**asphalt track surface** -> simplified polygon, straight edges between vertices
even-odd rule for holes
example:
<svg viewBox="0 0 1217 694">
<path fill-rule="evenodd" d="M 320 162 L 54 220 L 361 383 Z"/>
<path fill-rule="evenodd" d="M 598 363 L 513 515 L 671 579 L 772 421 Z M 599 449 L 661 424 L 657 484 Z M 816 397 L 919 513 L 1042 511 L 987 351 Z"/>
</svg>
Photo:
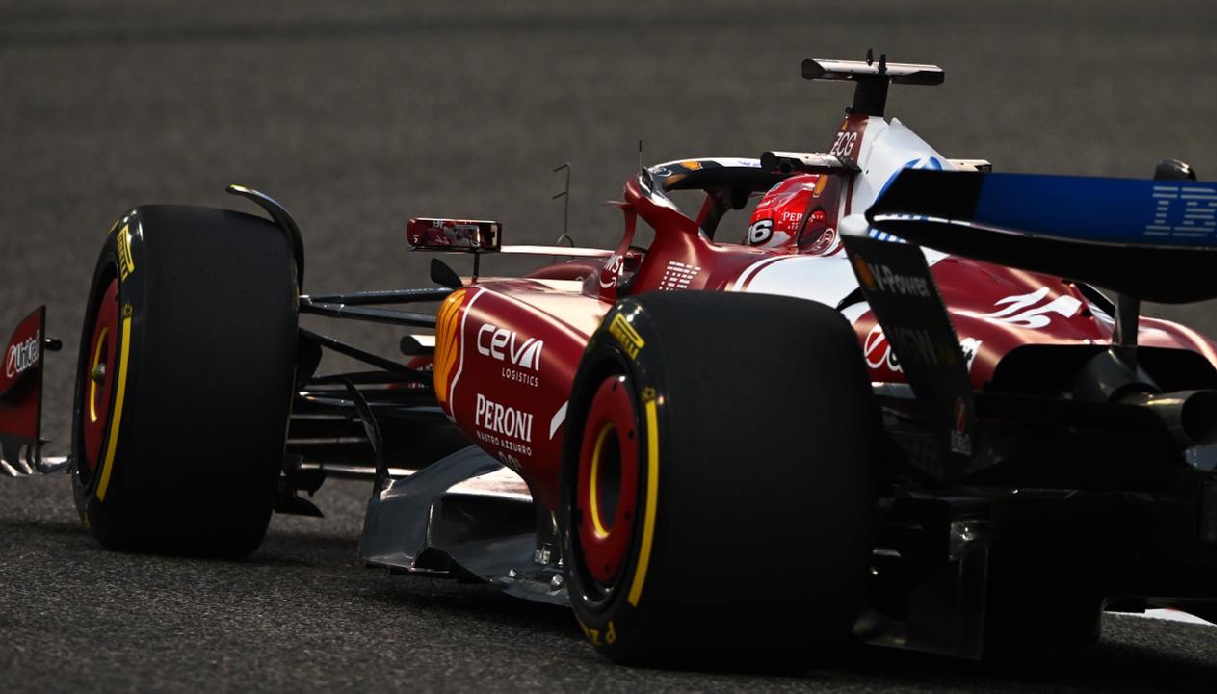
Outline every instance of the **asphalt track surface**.
<svg viewBox="0 0 1217 694">
<path fill-rule="evenodd" d="M 870 45 L 899 61 L 940 63 L 949 77 L 941 88 L 894 88 L 887 108 L 950 156 L 990 158 L 998 170 L 1145 177 L 1163 156 L 1186 158 L 1208 180 L 1216 179 L 1217 7 L 1208 2 L 785 2 L 513 3 L 293 2 L 287 9 L 236 2 L 182 3 L 1 0 L 0 5 L 0 326 L 5 331 L 37 304 L 50 305 L 49 333 L 66 341 L 66 352 L 50 357 L 44 434 L 55 440 L 47 452 L 62 455 L 70 406 L 70 379 L 90 272 L 104 232 L 123 210 L 150 201 L 250 208 L 222 191 L 232 181 L 263 189 L 287 205 L 305 229 L 307 291 L 426 285 L 425 259 L 404 252 L 404 222 L 409 216 L 444 215 L 502 220 L 510 242 L 549 243 L 562 232 L 559 164 L 571 162 L 570 231 L 580 245 L 614 244 L 619 215 L 602 207 L 637 166 L 639 139 L 647 163 L 695 155 L 756 155 L 768 149 L 825 150 L 850 94 L 846 86 L 803 82 L 797 67 L 803 57 L 860 57 Z M 328 519 L 276 518 L 264 546 L 245 562 L 225 562 L 107 553 L 78 527 L 66 477 L 0 481 L 0 690 L 414 690 L 701 691 L 1213 691 L 1217 684 L 1211 627 L 1113 616 L 1099 645 L 1076 659 L 1049 667 L 994 671 L 958 661 L 857 648 L 837 668 L 792 679 L 636 670 L 612 667 L 590 652 L 566 610 L 513 601 L 481 587 L 390 577 L 362 569 L 354 553 L 367 485 L 331 483 L 317 495 Z M 362 324 L 329 331 L 390 355 L 399 334 Z M 1211 305 L 1150 308 L 1217 334 Z M 495 258 L 492 271 L 522 270 L 518 262 Z M 224 364 L 197 364 L 200 380 Z"/>
</svg>

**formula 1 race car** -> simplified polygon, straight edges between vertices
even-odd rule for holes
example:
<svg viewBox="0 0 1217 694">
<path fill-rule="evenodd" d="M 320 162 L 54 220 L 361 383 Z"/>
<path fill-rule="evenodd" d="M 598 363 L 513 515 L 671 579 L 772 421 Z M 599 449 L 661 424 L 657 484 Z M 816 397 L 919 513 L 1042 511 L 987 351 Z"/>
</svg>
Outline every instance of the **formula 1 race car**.
<svg viewBox="0 0 1217 694">
<path fill-rule="evenodd" d="M 305 294 L 301 231 L 273 199 L 239 185 L 228 188 L 270 215 L 178 206 L 137 206 L 113 225 L 96 264 L 78 358 L 68 469 L 82 523 L 105 547 L 227 556 L 257 549 L 273 512 L 321 515 L 309 497 L 330 476 L 366 476 L 373 485 L 358 551 L 365 564 L 395 572 L 493 583 L 515 597 L 570 605 L 593 648 L 616 662 L 666 666 L 798 670 L 826 663 L 848 639 L 972 658 L 1063 654 L 1098 640 L 1103 611 L 1169 606 L 1212 617 L 1217 598 L 1217 343 L 1180 324 L 1140 316 L 1141 300 L 1181 303 L 1217 297 L 1217 184 L 1197 183 L 1187 164 L 1169 159 L 1146 181 L 991 173 L 988 161 L 945 158 L 904 125 L 883 115 L 889 85 L 939 85 L 939 67 L 868 60 L 804 60 L 804 78 L 853 82 L 854 99 L 827 153 L 769 152 L 758 158 L 693 158 L 644 168 L 624 183 L 624 233 L 616 249 L 505 245 L 495 220 L 410 219 L 406 239 L 415 250 L 467 254 L 471 277 L 434 258 L 429 288 Z M 39 308 L 12 335 L 0 381 L 0 434 L 5 468 L 14 473 L 53 470 L 41 457 L 39 428 L 46 311 Z M 381 323 L 400 331 L 402 359 L 389 359 L 300 326 L 300 314 Z M 481 277 L 482 258 L 499 252 L 564 257 L 521 277 Z M 325 353 L 337 353 L 366 367 L 322 373 Z M 727 233 L 726 214 L 751 209 L 749 223 Z M 702 201 L 688 214 L 673 201 L 690 194 Z"/>
</svg>

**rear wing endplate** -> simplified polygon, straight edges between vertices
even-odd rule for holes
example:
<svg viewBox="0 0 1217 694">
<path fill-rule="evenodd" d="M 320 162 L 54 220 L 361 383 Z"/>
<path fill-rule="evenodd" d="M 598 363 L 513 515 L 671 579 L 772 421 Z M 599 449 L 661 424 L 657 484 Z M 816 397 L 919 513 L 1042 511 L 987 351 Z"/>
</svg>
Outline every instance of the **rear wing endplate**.
<svg viewBox="0 0 1217 694">
<path fill-rule="evenodd" d="M 910 387 L 925 406 L 923 410 L 939 451 L 939 468 L 933 471 L 943 481 L 952 482 L 973 469 L 974 453 L 979 447 L 976 442 L 975 403 L 967 367 L 958 338 L 921 249 L 912 244 L 878 240 L 867 235 L 866 225 L 858 216 L 850 216 L 841 226 L 841 237 L 863 294 L 900 362 Z"/>
</svg>

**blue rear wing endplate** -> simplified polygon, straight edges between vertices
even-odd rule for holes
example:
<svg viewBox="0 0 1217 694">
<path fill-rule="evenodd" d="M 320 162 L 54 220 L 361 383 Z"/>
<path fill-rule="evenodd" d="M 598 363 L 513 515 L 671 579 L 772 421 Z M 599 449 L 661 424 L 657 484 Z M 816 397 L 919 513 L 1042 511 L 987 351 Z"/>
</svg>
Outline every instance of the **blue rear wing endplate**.
<svg viewBox="0 0 1217 694">
<path fill-rule="evenodd" d="M 904 169 L 865 215 L 870 224 L 884 232 L 944 252 L 1055 275 L 1103 287 L 1145 300 L 1167 303 L 1181 303 L 1217 298 L 1217 187 L 1215 183 L 918 170 Z"/>
</svg>

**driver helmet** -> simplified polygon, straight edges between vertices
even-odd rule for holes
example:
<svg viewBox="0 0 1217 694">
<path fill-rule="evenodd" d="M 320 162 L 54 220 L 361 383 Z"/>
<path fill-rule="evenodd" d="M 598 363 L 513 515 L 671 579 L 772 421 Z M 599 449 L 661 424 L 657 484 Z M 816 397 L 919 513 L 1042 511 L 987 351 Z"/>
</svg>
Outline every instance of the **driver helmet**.
<svg viewBox="0 0 1217 694">
<path fill-rule="evenodd" d="M 800 250 L 819 255 L 830 255 L 835 249 L 836 233 L 827 225 L 827 214 L 823 208 L 814 204 L 813 198 L 819 198 L 827 182 L 827 176 L 815 174 L 798 174 L 785 179 L 770 189 L 759 201 L 750 218 L 745 243 L 750 246 L 763 248 Z M 810 219 L 804 219 L 810 210 Z"/>
</svg>

